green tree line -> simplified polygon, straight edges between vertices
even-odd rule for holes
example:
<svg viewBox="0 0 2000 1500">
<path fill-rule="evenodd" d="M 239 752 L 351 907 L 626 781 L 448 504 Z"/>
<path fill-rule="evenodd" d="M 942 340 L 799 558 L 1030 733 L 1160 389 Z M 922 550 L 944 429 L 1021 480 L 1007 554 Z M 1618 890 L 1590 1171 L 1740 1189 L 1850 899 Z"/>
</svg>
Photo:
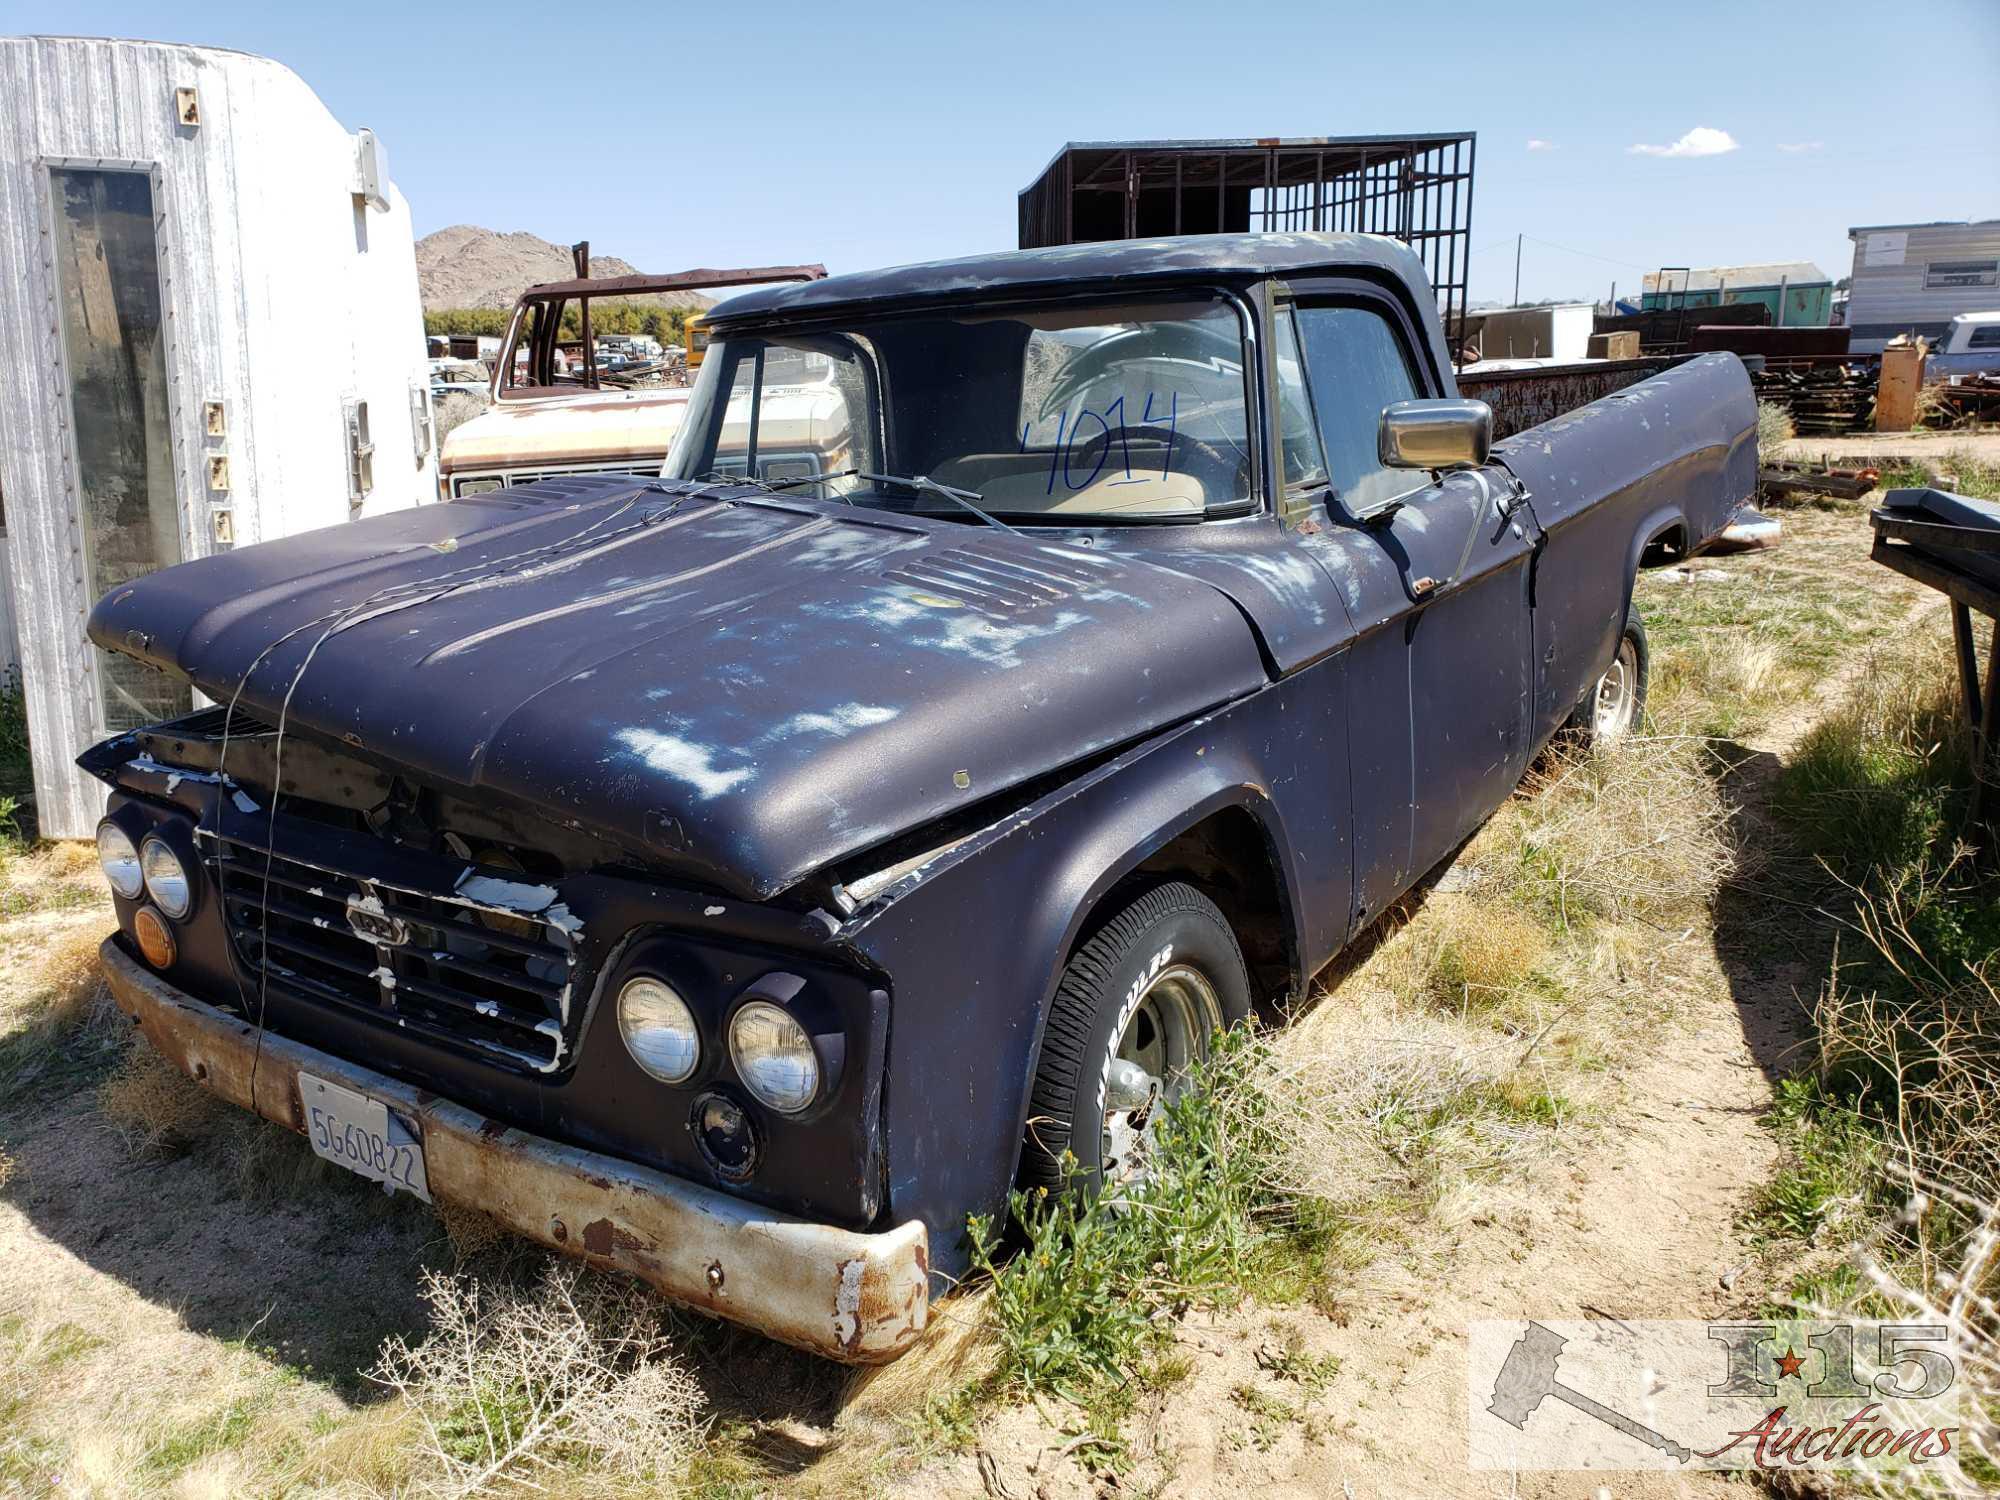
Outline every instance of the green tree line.
<svg viewBox="0 0 2000 1500">
<path fill-rule="evenodd" d="M 596 299 L 591 305 L 593 331 L 597 334 L 650 335 L 663 344 L 683 344 L 687 309 L 663 307 L 631 299 Z M 424 321 L 426 334 L 503 336 L 513 312 L 509 309 L 470 308 L 426 311 Z M 574 302 L 565 305 L 559 334 L 566 341 L 581 338 L 580 310 Z"/>
</svg>

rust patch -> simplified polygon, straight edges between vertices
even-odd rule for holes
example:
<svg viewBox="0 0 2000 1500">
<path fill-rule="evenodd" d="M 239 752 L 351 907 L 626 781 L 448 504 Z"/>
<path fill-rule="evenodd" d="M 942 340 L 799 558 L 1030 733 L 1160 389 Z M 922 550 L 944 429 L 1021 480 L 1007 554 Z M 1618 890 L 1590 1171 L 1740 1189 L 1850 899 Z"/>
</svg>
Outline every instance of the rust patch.
<svg viewBox="0 0 2000 1500">
<path fill-rule="evenodd" d="M 895 1319 L 907 1320 L 912 1311 L 914 1302 L 922 1293 L 906 1294 L 898 1299 L 886 1277 L 864 1276 L 861 1283 L 858 1310 L 858 1322 L 864 1328 L 884 1325 Z"/>
<path fill-rule="evenodd" d="M 480 1128 L 480 1135 L 487 1140 L 497 1140 L 504 1136 L 509 1128 L 504 1122 L 489 1118 L 483 1122 Z"/>
<path fill-rule="evenodd" d="M 584 1254 L 609 1261 L 620 1260 L 646 1271 L 659 1272 L 659 1261 L 650 1244 L 608 1219 L 601 1218 L 585 1226 L 581 1236 Z"/>
</svg>

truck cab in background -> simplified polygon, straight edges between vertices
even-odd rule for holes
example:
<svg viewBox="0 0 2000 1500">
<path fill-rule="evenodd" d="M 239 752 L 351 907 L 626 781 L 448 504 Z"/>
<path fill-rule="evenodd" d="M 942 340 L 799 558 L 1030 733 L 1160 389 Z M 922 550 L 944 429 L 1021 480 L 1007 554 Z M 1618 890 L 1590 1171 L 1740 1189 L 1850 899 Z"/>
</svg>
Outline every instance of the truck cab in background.
<svg viewBox="0 0 2000 1500">
<path fill-rule="evenodd" d="M 599 473 L 657 474 L 688 406 L 686 375 L 666 361 L 659 342 L 650 335 L 617 335 L 615 357 L 593 330 L 593 305 L 601 319 L 608 304 L 628 308 L 634 301 L 821 278 L 826 273 L 817 263 L 745 269 L 702 269 L 664 276 L 588 277 L 530 287 L 519 298 L 493 366 L 488 409 L 447 432 L 439 456 L 439 496 L 455 499 L 562 476 Z M 659 349 L 660 359 L 634 358 Z M 690 349 L 689 373 L 699 362 Z"/>
</svg>

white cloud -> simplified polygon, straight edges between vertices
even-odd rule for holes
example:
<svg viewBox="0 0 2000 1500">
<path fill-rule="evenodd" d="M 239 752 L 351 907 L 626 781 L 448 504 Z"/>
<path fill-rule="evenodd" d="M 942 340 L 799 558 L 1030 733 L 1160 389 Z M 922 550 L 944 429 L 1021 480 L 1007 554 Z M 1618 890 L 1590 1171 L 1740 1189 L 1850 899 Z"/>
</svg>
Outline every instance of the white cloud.
<svg viewBox="0 0 2000 1500">
<path fill-rule="evenodd" d="M 1526 149 L 1531 152 L 1541 152 L 1559 149 L 1555 142 L 1539 138 L 1530 138 L 1526 144 Z"/>
<path fill-rule="evenodd" d="M 1705 126 L 1696 126 L 1670 145 L 1635 144 L 1628 148 L 1629 153 L 1668 158 L 1686 158 L 1715 156 L 1739 149 L 1739 144 L 1727 131 Z"/>
<path fill-rule="evenodd" d="M 1815 141 L 1792 143 L 1779 143 L 1777 149 L 1781 152 L 1795 154 L 1821 151 L 1824 146 L 1824 141 Z"/>
</svg>

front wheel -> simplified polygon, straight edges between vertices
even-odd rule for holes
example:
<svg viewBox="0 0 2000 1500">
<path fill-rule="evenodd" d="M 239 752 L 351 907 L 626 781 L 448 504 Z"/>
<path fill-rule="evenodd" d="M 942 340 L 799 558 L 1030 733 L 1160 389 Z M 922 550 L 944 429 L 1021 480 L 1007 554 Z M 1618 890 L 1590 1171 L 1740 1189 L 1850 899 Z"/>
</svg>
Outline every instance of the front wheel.
<svg viewBox="0 0 2000 1500">
<path fill-rule="evenodd" d="M 1021 1176 L 1026 1187 L 1129 1188 L 1145 1178 L 1159 1110 L 1186 1090 L 1190 1069 L 1208 1056 L 1215 1034 L 1249 1016 L 1249 976 L 1235 936 L 1217 906 L 1190 885 L 1171 881 L 1139 895 L 1121 908 L 1079 949 L 1066 966 L 1052 1006 L 1033 1089 Z M 1066 1152 L 1075 1156 L 1073 1179 L 1063 1159 Z"/>
<path fill-rule="evenodd" d="M 1644 711 L 1649 677 L 1650 655 L 1644 624 L 1636 608 L 1628 606 L 1625 624 L 1612 663 L 1574 711 L 1566 727 L 1587 746 L 1612 745 L 1636 729 Z"/>
</svg>

